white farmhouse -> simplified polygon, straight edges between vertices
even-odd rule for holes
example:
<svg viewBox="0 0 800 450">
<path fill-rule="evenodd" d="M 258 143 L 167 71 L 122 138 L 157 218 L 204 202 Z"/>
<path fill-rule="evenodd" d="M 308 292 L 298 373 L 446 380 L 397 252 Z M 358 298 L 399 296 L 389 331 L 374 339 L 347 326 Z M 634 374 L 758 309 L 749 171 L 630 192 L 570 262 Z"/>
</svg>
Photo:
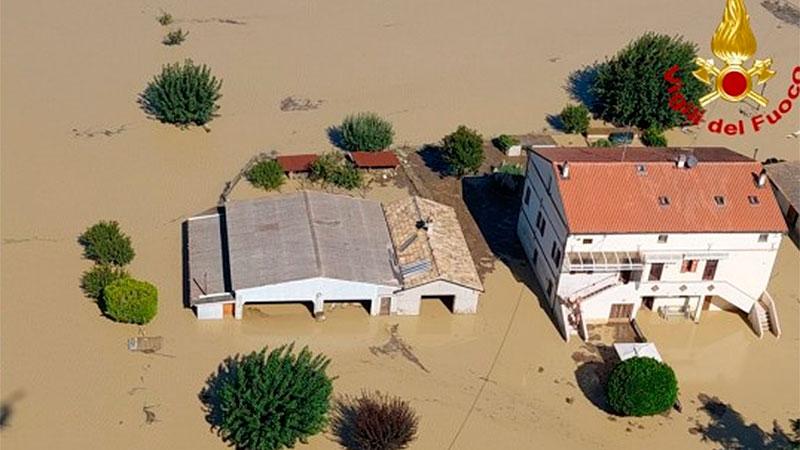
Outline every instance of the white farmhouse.
<svg viewBox="0 0 800 450">
<path fill-rule="evenodd" d="M 779 335 L 775 306 L 766 290 L 785 225 L 760 163 L 723 148 L 598 148 L 542 148 L 529 153 L 518 235 L 564 339 L 576 334 L 586 339 L 586 323 L 634 319 L 642 304 L 664 316 L 679 315 L 698 322 L 704 310 L 737 310 L 746 314 L 759 337 L 767 328 Z"/>
<path fill-rule="evenodd" d="M 226 314 L 242 319 L 244 306 L 249 303 L 302 302 L 312 305 L 315 316 L 322 317 L 325 302 L 361 302 L 366 304 L 370 314 L 418 314 L 422 299 L 433 297 L 450 301 L 453 313 L 474 313 L 482 287 L 452 208 L 416 197 L 387 206 L 385 211 L 379 202 L 316 192 L 300 192 L 243 201 L 231 201 L 211 213 L 187 219 L 184 230 L 185 292 L 199 319 L 222 319 Z"/>
</svg>

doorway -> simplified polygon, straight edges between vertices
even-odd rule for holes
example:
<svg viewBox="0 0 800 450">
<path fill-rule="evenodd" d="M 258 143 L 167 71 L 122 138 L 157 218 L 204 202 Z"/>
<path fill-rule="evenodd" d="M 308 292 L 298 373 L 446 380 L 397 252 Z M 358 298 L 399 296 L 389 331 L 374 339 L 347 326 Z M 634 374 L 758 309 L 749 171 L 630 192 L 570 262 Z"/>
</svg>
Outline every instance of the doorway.
<svg viewBox="0 0 800 450">
<path fill-rule="evenodd" d="M 380 300 L 380 307 L 379 314 L 382 315 L 390 315 L 391 309 L 391 297 L 381 297 Z"/>
<path fill-rule="evenodd" d="M 629 321 L 631 318 L 634 304 L 612 304 L 610 310 L 609 321 Z"/>
</svg>

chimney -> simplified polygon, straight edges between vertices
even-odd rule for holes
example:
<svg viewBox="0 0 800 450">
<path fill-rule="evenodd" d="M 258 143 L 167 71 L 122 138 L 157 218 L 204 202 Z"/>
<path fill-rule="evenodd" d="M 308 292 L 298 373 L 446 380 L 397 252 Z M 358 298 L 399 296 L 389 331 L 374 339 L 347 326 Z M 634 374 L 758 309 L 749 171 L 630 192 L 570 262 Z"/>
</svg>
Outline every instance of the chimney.
<svg viewBox="0 0 800 450">
<path fill-rule="evenodd" d="M 681 153 L 678 157 L 677 162 L 677 168 L 681 169 L 685 168 L 686 164 L 687 158 L 686 154 Z"/>
<path fill-rule="evenodd" d="M 767 181 L 767 175 L 766 171 L 762 169 L 762 170 L 759 175 L 757 181 L 757 186 L 758 188 L 762 188 L 766 185 Z"/>
<path fill-rule="evenodd" d="M 570 171 L 569 163 L 566 160 L 561 167 L 561 175 L 562 179 L 569 179 Z"/>
</svg>

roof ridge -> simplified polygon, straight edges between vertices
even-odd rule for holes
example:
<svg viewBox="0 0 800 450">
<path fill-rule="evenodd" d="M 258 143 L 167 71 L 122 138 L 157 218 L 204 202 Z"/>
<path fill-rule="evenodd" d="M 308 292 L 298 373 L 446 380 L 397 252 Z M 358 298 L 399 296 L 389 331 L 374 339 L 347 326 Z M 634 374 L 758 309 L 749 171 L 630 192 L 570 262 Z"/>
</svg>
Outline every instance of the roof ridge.
<svg viewBox="0 0 800 450">
<path fill-rule="evenodd" d="M 324 276 L 325 274 L 322 266 L 317 235 L 315 229 L 313 213 L 307 190 L 303 190 L 302 193 L 309 225 L 316 266 L 319 276 Z"/>
<path fill-rule="evenodd" d="M 426 228 L 423 234 L 425 238 L 425 241 L 430 252 L 431 265 L 435 272 L 435 277 L 441 279 L 442 273 L 436 261 L 432 244 Z M 418 201 L 420 197 L 416 195 L 412 197 L 412 198 L 419 220 L 428 220 L 422 217 L 422 213 L 420 209 Z M 419 233 L 419 229 L 417 229 L 417 233 Z"/>
</svg>

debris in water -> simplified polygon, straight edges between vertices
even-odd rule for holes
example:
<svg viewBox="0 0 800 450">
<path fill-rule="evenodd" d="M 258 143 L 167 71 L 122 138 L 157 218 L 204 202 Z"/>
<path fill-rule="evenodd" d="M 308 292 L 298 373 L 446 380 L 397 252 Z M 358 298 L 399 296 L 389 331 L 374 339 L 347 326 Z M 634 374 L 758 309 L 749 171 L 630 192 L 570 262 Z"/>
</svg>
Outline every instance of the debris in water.
<svg viewBox="0 0 800 450">
<path fill-rule="evenodd" d="M 398 330 L 399 324 L 395 324 L 390 326 L 390 338 L 385 344 L 379 347 L 375 346 L 369 348 L 371 353 L 377 356 L 381 354 L 393 357 L 398 354 L 419 367 L 428 374 L 430 372 L 420 361 L 412 351 L 412 347 L 405 343 L 403 339 L 399 335 Z"/>
</svg>

